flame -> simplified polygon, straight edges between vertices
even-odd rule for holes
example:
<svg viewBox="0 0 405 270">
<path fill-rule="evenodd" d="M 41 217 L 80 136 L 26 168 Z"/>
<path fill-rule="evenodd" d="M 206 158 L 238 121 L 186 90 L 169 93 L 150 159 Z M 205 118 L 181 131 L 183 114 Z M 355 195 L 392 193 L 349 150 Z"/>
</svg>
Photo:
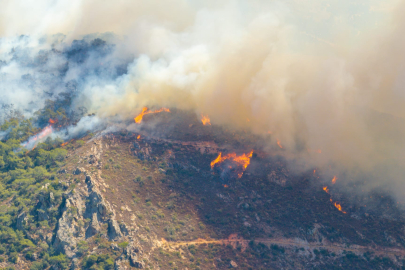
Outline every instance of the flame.
<svg viewBox="0 0 405 270">
<path fill-rule="evenodd" d="M 225 184 L 223 186 L 224 188 L 228 188 L 229 186 Z"/>
<path fill-rule="evenodd" d="M 332 204 L 341 212 L 345 214 L 346 214 L 346 212 L 342 210 L 342 208 L 340 204 L 341 203 L 335 202 L 334 203 L 331 197 L 330 199 L 329 199 Z M 328 187 L 326 186 L 324 186 L 323 189 L 326 193 L 330 194 L 329 191 Z"/>
<path fill-rule="evenodd" d="M 138 135 L 137 137 L 138 141 L 141 137 L 141 135 Z"/>
<path fill-rule="evenodd" d="M 331 181 L 333 185 L 334 183 L 335 185 L 337 178 L 335 175 Z"/>
<path fill-rule="evenodd" d="M 48 123 L 49 121 L 49 124 L 54 124 L 58 122 L 58 120 L 56 119 L 49 119 Z"/>
<path fill-rule="evenodd" d="M 201 120 L 204 126 L 205 125 L 211 125 L 210 120 L 210 118 L 206 115 L 201 114 Z"/>
<path fill-rule="evenodd" d="M 61 146 L 64 146 L 68 144 L 70 142 L 64 142 L 66 143 L 62 143 Z"/>
<path fill-rule="evenodd" d="M 165 111 L 165 112 L 169 112 L 171 111 L 167 108 L 163 108 L 153 111 L 149 110 L 147 107 L 143 107 L 142 111 L 139 115 L 134 118 L 135 122 L 135 123 L 140 124 L 142 121 L 144 115 L 148 114 L 157 113 Z"/>
<path fill-rule="evenodd" d="M 236 153 L 232 153 L 225 155 L 227 156 L 222 156 L 222 152 L 219 153 L 218 157 L 214 160 L 212 161 L 210 165 L 212 169 L 214 168 L 216 164 L 219 164 L 226 160 L 231 160 L 236 163 L 240 166 L 242 166 L 242 172 L 240 173 L 238 173 L 238 178 L 242 177 L 244 171 L 250 163 L 250 160 L 252 156 L 253 152 L 253 150 L 248 154 L 243 154 L 239 156 L 238 157 Z"/>
<path fill-rule="evenodd" d="M 283 146 L 281 144 L 281 143 L 277 138 L 277 144 L 282 150 Z"/>
<path fill-rule="evenodd" d="M 35 148 L 36 145 L 40 139 L 42 139 L 47 136 L 51 134 L 53 131 L 52 125 L 49 125 L 47 126 L 37 134 L 31 137 L 24 143 L 22 143 L 22 146 L 30 148 L 33 144 L 33 148 L 31 149 Z"/>
<path fill-rule="evenodd" d="M 338 202 L 334 202 L 334 206 L 341 212 L 345 214 L 347 213 L 341 209 L 343 208 L 341 206 Z"/>
</svg>

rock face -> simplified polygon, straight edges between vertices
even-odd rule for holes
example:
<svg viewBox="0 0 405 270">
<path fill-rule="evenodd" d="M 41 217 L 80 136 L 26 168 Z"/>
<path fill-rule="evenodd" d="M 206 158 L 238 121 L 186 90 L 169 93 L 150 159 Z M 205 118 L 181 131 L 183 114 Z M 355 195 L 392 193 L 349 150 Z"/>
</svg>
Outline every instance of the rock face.
<svg viewBox="0 0 405 270">
<path fill-rule="evenodd" d="M 122 233 L 119 226 L 117 221 L 114 219 L 109 219 L 108 224 L 108 236 L 111 242 L 118 239 L 122 237 Z"/>
<path fill-rule="evenodd" d="M 119 239 L 122 235 L 116 220 L 112 218 L 107 219 L 107 213 L 110 212 L 109 207 L 104 200 L 100 192 L 96 186 L 91 176 L 87 175 L 85 181 L 87 185 L 87 189 L 83 190 L 76 190 L 76 192 L 71 192 L 65 195 L 63 206 L 61 210 L 62 214 L 59 220 L 53 247 L 57 250 L 65 253 L 67 257 L 72 258 L 74 257 L 77 251 L 77 242 L 93 236 L 101 232 L 101 224 L 105 223 L 109 224 L 109 235 L 113 235 L 115 240 Z M 90 219 L 86 229 L 83 225 L 86 219 Z M 113 229 L 110 229 L 110 224 L 112 223 Z"/>
<path fill-rule="evenodd" d="M 92 237 L 100 231 L 100 227 L 97 216 L 97 213 L 93 213 L 93 215 L 89 226 L 86 231 L 86 238 Z"/>
<path fill-rule="evenodd" d="M 129 244 L 115 262 L 115 269 L 128 269 L 128 265 L 139 268 L 144 268 L 145 265 L 141 257 L 142 252 L 134 237 L 136 225 L 131 225 L 131 227 L 124 223 L 117 221 L 114 210 L 109 203 L 104 198 L 99 188 L 105 187 L 105 184 L 100 176 L 101 171 L 91 174 L 87 172 L 84 168 L 78 167 L 72 172 L 79 177 L 84 177 L 85 185 L 79 184 L 74 190 L 63 194 L 63 199 L 60 208 L 60 215 L 55 233 L 52 239 L 52 246 L 55 251 L 61 252 L 72 259 L 71 269 L 80 269 L 80 261 L 79 257 L 80 253 L 77 246 L 79 242 L 97 235 L 111 241 L 124 241 L 129 242 Z M 38 219 L 45 220 L 48 218 L 47 209 L 53 205 L 54 197 L 52 193 L 48 195 L 40 197 L 37 208 L 38 212 Z M 88 166 L 99 168 L 101 151 L 96 149 L 102 148 L 101 144 L 95 143 L 92 148 Z M 24 221 L 28 215 L 21 213 L 17 220 L 17 226 L 24 227 Z M 114 250 L 122 250 L 114 242 L 111 246 Z"/>
</svg>

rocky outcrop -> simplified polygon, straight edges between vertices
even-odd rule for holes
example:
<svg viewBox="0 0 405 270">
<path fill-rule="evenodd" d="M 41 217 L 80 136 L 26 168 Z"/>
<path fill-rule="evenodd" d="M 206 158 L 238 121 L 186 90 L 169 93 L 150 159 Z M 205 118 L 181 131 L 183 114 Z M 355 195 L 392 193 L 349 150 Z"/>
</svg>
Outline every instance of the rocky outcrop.
<svg viewBox="0 0 405 270">
<path fill-rule="evenodd" d="M 122 237 L 122 233 L 117 221 L 114 219 L 109 219 L 108 222 L 108 236 L 111 242 L 112 241 L 117 240 Z"/>
<path fill-rule="evenodd" d="M 82 196 L 76 193 L 71 192 L 64 195 L 64 200 L 61 211 L 62 213 L 61 217 L 58 221 L 58 224 L 55 237 L 53 244 L 54 249 L 58 251 L 64 252 L 67 257 L 71 258 L 75 255 L 77 243 L 83 234 L 83 228 L 78 225 L 77 221 L 82 214 L 81 210 L 84 204 Z"/>
<path fill-rule="evenodd" d="M 131 266 L 142 269 L 143 267 L 144 269 L 145 265 L 143 261 L 139 259 L 142 254 L 142 251 L 140 250 L 139 245 L 135 246 L 134 242 L 130 242 L 132 243 L 128 245 L 124 251 L 124 253 L 127 257 L 129 260 Z"/>
<path fill-rule="evenodd" d="M 141 269 L 145 268 L 145 264 L 143 260 L 141 258 L 143 252 L 142 251 L 138 242 L 132 241 L 124 250 L 121 256 L 117 258 L 117 259 L 115 263 L 115 269 L 127 269 L 126 265 L 129 261 L 129 265 L 133 267 Z"/>
<path fill-rule="evenodd" d="M 100 227 L 97 216 L 97 213 L 93 213 L 93 215 L 89 226 L 86 231 L 86 238 L 87 238 L 91 237 L 95 235 L 99 232 L 100 232 Z"/>
<path fill-rule="evenodd" d="M 79 183 L 74 190 L 68 192 L 63 195 L 63 201 L 60 209 L 60 217 L 53 237 L 52 244 L 53 249 L 62 253 L 72 260 L 71 269 L 80 269 L 80 264 L 78 258 L 80 254 L 77 247 L 78 243 L 94 236 L 98 235 L 112 241 L 126 241 L 130 243 L 123 253 L 115 263 L 115 269 L 127 269 L 129 265 L 140 268 L 144 268 L 143 260 L 140 257 L 140 249 L 135 247 L 134 243 L 135 239 L 134 234 L 136 231 L 133 227 L 129 227 L 125 224 L 117 221 L 114 210 L 109 203 L 104 197 L 100 190 L 107 187 L 101 176 L 101 171 L 91 174 L 82 167 L 78 167 L 73 172 L 74 174 L 84 178 L 85 185 Z M 97 150 L 101 144 L 94 143 L 91 150 L 90 161 L 85 156 L 84 159 L 89 161 L 90 166 L 95 167 L 100 165 L 100 157 L 101 151 Z M 44 196 L 39 200 L 38 209 L 44 209 L 52 205 L 53 197 L 53 193 L 48 196 Z M 115 243 L 114 248 L 121 250 Z"/>
</svg>

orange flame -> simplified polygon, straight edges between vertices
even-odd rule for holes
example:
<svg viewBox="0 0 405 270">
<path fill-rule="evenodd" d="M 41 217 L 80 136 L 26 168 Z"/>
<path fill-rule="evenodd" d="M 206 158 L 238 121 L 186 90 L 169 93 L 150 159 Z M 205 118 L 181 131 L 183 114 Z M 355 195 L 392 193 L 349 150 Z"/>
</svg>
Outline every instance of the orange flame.
<svg viewBox="0 0 405 270">
<path fill-rule="evenodd" d="M 204 126 L 205 125 L 211 125 L 210 120 L 210 118 L 206 115 L 201 114 L 201 120 Z"/>
<path fill-rule="evenodd" d="M 138 141 L 141 137 L 141 135 L 138 135 L 137 137 Z"/>
<path fill-rule="evenodd" d="M 169 112 L 171 111 L 167 108 L 163 108 L 153 111 L 150 110 L 146 107 L 144 107 L 139 115 L 134 118 L 135 122 L 135 123 L 140 124 L 142 121 L 144 115 L 148 114 L 157 113 L 165 111 L 165 112 Z"/>
<path fill-rule="evenodd" d="M 223 186 L 224 188 L 228 188 L 229 186 L 225 184 Z"/>
<path fill-rule="evenodd" d="M 283 146 L 281 144 L 281 143 L 277 138 L 277 144 L 282 150 Z"/>
<path fill-rule="evenodd" d="M 219 164 L 226 160 L 230 159 L 239 165 L 242 166 L 242 172 L 240 173 L 238 173 L 238 178 L 242 177 L 244 171 L 250 163 L 250 160 L 252 156 L 253 152 L 253 150 L 248 154 L 243 154 L 239 156 L 236 155 L 236 153 L 232 153 L 225 155 L 227 156 L 222 156 L 222 152 L 219 153 L 218 157 L 214 160 L 212 161 L 210 165 L 212 169 L 214 168 L 216 164 Z"/>
<path fill-rule="evenodd" d="M 49 119 L 48 123 L 49 121 L 49 124 L 54 124 L 59 120 L 55 119 Z"/>
<path fill-rule="evenodd" d="M 64 142 L 66 143 L 62 143 L 61 146 L 64 146 L 68 144 L 68 142 Z"/>
<path fill-rule="evenodd" d="M 338 202 L 334 202 L 334 206 L 341 212 L 345 214 L 347 213 L 341 209 L 343 208 L 341 206 Z"/>
<path fill-rule="evenodd" d="M 345 214 L 347 213 L 341 209 L 343 208 L 341 206 L 338 202 L 333 202 L 332 198 L 330 198 L 330 202 L 333 203 L 334 206 L 341 212 Z M 327 193 L 329 194 L 329 190 L 326 185 L 324 188 L 323 186 L 323 190 Z"/>
<path fill-rule="evenodd" d="M 333 183 L 331 184 L 335 184 L 337 179 L 337 178 L 338 177 L 334 176 L 331 182 Z"/>
</svg>

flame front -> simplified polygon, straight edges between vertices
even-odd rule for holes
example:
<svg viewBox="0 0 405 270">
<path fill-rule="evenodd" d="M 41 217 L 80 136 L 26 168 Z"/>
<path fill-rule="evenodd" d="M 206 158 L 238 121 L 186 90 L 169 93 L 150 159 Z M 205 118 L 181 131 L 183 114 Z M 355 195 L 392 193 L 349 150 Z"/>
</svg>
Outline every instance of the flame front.
<svg viewBox="0 0 405 270">
<path fill-rule="evenodd" d="M 141 135 L 138 135 L 137 137 L 138 141 L 141 137 Z"/>
<path fill-rule="evenodd" d="M 210 120 L 210 118 L 206 115 L 201 114 L 201 120 L 204 126 L 205 125 L 211 125 Z"/>
<path fill-rule="evenodd" d="M 135 122 L 135 123 L 140 124 L 142 121 L 144 115 L 148 114 L 157 113 L 165 111 L 165 112 L 169 112 L 171 111 L 167 108 L 163 108 L 153 111 L 149 110 L 147 107 L 143 107 L 142 111 L 139 115 L 134 118 Z"/>
<path fill-rule="evenodd" d="M 333 183 L 331 184 L 335 184 L 337 179 L 337 178 L 338 177 L 334 176 L 331 182 Z"/>
<path fill-rule="evenodd" d="M 238 173 L 238 178 L 242 177 L 243 173 L 246 169 L 249 164 L 250 164 L 250 160 L 253 154 L 253 150 L 248 154 L 243 154 L 239 156 L 238 157 L 236 153 L 232 153 L 225 155 L 227 156 L 222 156 L 222 152 L 220 152 L 217 158 L 210 163 L 212 170 L 215 166 L 215 165 L 219 164 L 225 161 L 226 160 L 231 160 L 236 163 L 243 168 L 241 173 Z"/>
</svg>

